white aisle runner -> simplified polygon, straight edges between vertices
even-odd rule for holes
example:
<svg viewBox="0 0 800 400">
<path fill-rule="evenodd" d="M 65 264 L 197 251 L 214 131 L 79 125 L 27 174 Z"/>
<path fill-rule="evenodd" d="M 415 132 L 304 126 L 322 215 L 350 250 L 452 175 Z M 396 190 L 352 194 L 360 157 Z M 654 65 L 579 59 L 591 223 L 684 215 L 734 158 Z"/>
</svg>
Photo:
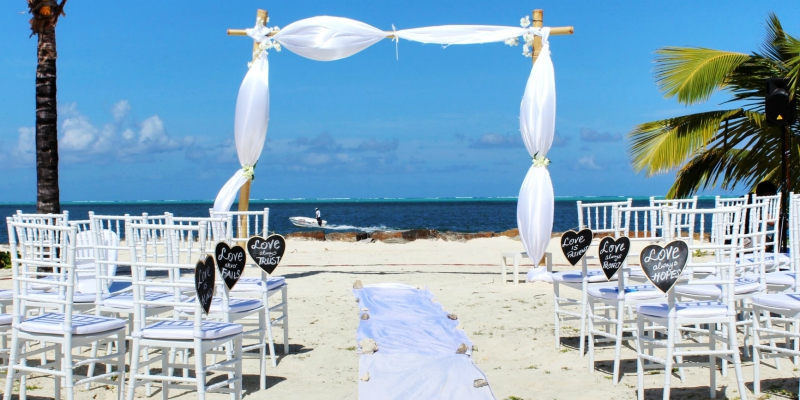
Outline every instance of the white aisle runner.
<svg viewBox="0 0 800 400">
<path fill-rule="evenodd" d="M 427 288 L 421 289 L 401 284 L 376 284 L 353 290 L 361 317 L 357 337 L 359 344 L 364 339 L 372 339 L 377 343 L 378 351 L 372 354 L 361 354 L 359 366 L 359 400 L 408 399 L 456 399 L 479 400 L 495 398 L 486 381 L 486 376 L 471 360 L 472 345 L 462 330 L 456 328 L 458 321 L 452 320 Z M 462 343 L 467 350 L 464 354 L 456 354 Z M 369 319 L 363 319 L 363 314 L 369 314 Z"/>
</svg>

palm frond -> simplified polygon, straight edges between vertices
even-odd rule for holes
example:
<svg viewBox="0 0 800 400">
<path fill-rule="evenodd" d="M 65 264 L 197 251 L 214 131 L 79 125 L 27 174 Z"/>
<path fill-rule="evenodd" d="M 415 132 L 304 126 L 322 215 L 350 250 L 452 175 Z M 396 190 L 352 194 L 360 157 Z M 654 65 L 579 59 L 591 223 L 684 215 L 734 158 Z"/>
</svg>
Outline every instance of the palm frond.
<svg viewBox="0 0 800 400">
<path fill-rule="evenodd" d="M 694 114 L 641 124 L 628 134 L 629 141 L 629 153 L 631 157 L 634 171 L 638 173 L 644 171 L 648 177 L 680 168 L 691 156 L 714 141 L 717 133 L 725 120 L 736 120 L 745 116 L 744 111 L 740 109 L 715 111 Z"/>
<path fill-rule="evenodd" d="M 775 13 L 770 13 L 767 19 L 766 27 L 767 29 L 765 40 L 764 42 L 760 47 L 763 56 L 780 63 L 785 61 L 784 45 L 785 45 L 787 36 L 783 29 L 779 19 Z"/>
<path fill-rule="evenodd" d="M 656 82 L 665 97 L 677 97 L 678 102 L 689 105 L 704 102 L 715 92 L 726 85 L 731 73 L 743 63 L 749 60 L 751 56 L 747 54 L 696 47 L 666 47 L 656 51 L 657 56 L 655 60 L 657 65 L 655 69 Z"/>
</svg>

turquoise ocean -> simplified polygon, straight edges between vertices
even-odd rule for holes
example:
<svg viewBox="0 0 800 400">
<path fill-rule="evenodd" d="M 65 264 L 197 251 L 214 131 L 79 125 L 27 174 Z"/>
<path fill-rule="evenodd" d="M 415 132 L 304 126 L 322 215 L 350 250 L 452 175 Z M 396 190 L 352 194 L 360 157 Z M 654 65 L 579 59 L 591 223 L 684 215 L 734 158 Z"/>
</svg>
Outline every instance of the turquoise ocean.
<svg viewBox="0 0 800 400">
<path fill-rule="evenodd" d="M 517 227 L 516 214 L 517 198 L 407 198 L 403 199 L 383 198 L 351 199 L 283 199 L 251 200 L 249 210 L 269 209 L 269 230 L 284 234 L 304 230 L 291 224 L 288 217 L 297 216 L 314 217 L 315 207 L 320 209 L 329 226 L 325 231 L 356 231 L 363 232 L 420 229 L 435 229 L 441 231 L 468 232 L 500 232 Z M 177 216 L 194 217 L 207 217 L 214 201 L 201 201 L 62 202 L 62 210 L 68 211 L 70 220 L 88 219 L 89 210 L 101 215 L 147 214 L 154 215 L 170 212 Z M 561 232 L 578 227 L 576 201 L 593 202 L 623 201 L 628 197 L 560 197 L 555 200 L 553 232 Z M 0 203 L 0 243 L 9 243 L 5 218 L 20 210 L 27 212 L 35 212 L 35 203 Z M 714 197 L 700 197 L 698 208 L 713 208 Z M 633 205 L 644 206 L 649 204 L 649 197 L 633 197 Z M 232 209 L 238 209 L 235 203 Z"/>
</svg>

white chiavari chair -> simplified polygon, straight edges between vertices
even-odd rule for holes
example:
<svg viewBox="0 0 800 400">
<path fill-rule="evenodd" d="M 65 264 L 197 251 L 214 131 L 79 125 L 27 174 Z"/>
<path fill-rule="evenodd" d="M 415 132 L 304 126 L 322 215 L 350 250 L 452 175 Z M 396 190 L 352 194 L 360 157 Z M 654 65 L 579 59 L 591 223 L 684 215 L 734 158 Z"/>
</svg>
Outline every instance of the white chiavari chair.
<svg viewBox="0 0 800 400">
<path fill-rule="evenodd" d="M 8 217 L 9 239 L 11 244 L 14 305 L 9 363 L 4 399 L 10 400 L 13 384 L 16 379 L 21 379 L 20 398 L 26 398 L 24 376 L 34 373 L 54 376 L 55 382 L 54 397 L 60 398 L 62 378 L 64 381 L 68 399 L 74 399 L 74 386 L 87 383 L 99 383 L 116 386 L 120 399 L 124 385 L 125 357 L 122 351 L 95 358 L 73 353 L 74 349 L 89 346 L 96 342 L 104 343 L 115 341 L 117 349 L 124 349 L 124 320 L 77 313 L 73 301 L 76 284 L 76 249 L 78 228 L 59 225 L 45 225 L 17 222 Z M 117 365 L 117 371 L 89 377 L 77 376 L 75 369 L 93 362 Z M 50 296 L 38 291 L 29 291 L 27 286 L 38 281 L 38 276 L 43 274 L 54 278 L 52 284 L 58 288 L 57 296 Z M 41 365 L 33 366 L 26 364 L 29 357 L 54 352 L 54 361 L 45 360 Z M 35 316 L 27 315 L 26 309 L 30 307 L 41 307 L 43 303 L 58 309 Z M 36 271 L 40 267 L 47 267 L 54 272 Z M 54 257 L 42 257 L 42 254 L 59 254 Z"/>
<path fill-rule="evenodd" d="M 713 261 L 703 261 L 704 266 L 713 265 L 721 272 L 715 280 L 697 280 L 690 278 L 688 284 L 721 285 L 723 292 L 722 301 L 677 302 L 674 287 L 669 290 L 666 303 L 637 305 L 638 340 L 637 348 L 638 399 L 644 400 L 644 370 L 664 366 L 663 398 L 669 400 L 673 367 L 680 369 L 687 367 L 707 367 L 710 372 L 710 398 L 716 397 L 717 358 L 733 363 L 739 391 L 743 396 L 747 393 L 741 371 L 741 363 L 736 335 L 736 311 L 734 295 L 736 260 L 739 244 L 739 226 L 742 221 L 742 207 L 712 209 L 713 221 L 732 221 L 732 229 L 727 232 L 723 223 L 712 224 L 714 241 L 698 240 L 693 231 L 680 238 L 670 237 L 666 241 L 683 240 L 688 244 L 688 254 L 686 268 L 694 267 L 693 253 L 705 251 L 713 254 Z M 680 210 L 666 208 L 663 213 L 663 222 L 668 225 L 673 221 L 670 214 L 677 213 L 687 215 L 708 213 L 708 210 Z M 705 334 L 708 342 L 694 341 L 680 341 L 685 332 L 694 335 Z M 708 362 L 683 362 L 687 359 L 694 360 L 708 356 Z M 665 230 L 669 235 L 681 231 L 666 225 Z M 705 324 L 708 328 L 706 332 L 697 327 Z M 717 341 L 725 344 L 721 350 L 717 346 Z M 726 326 L 724 330 L 717 329 L 717 325 Z M 656 331 L 664 337 L 656 337 Z M 665 350 L 666 354 L 662 356 L 661 350 Z M 645 365 L 646 360 L 652 364 Z M 659 350 L 658 355 L 653 352 Z"/>
<path fill-rule="evenodd" d="M 205 399 L 207 392 L 217 391 L 231 394 L 232 399 L 241 399 L 242 385 L 241 351 L 242 347 L 242 325 L 213 321 L 206 318 L 199 302 L 195 301 L 191 305 L 194 309 L 190 320 L 175 318 L 177 311 L 171 318 L 147 317 L 147 306 L 182 308 L 188 306 L 182 297 L 187 288 L 194 288 L 194 281 L 189 282 L 176 279 L 148 279 L 147 274 L 151 271 L 174 270 L 173 278 L 179 275 L 181 269 L 194 269 L 197 260 L 204 260 L 208 253 L 207 225 L 204 220 L 195 225 L 184 225 L 126 224 L 126 238 L 138 235 L 143 242 L 141 246 L 129 243 L 134 303 L 133 347 L 127 398 L 133 400 L 135 395 L 135 388 L 149 381 L 162 381 L 162 397 L 167 398 L 170 389 L 181 389 L 194 390 L 198 399 Z M 172 292 L 172 298 L 152 301 L 147 299 L 147 287 L 165 288 L 161 292 Z M 140 247 L 164 253 L 166 261 L 141 261 L 147 258 L 139 257 Z M 194 356 L 194 364 L 175 364 L 177 350 L 187 354 L 190 350 Z M 141 372 L 140 368 L 148 368 L 157 361 L 161 361 L 161 374 Z M 208 374 L 215 371 L 228 377 L 212 384 L 207 384 Z M 221 294 L 221 307 L 228 307 L 228 294 L 217 284 L 216 291 Z M 143 348 L 160 351 L 160 356 L 153 358 L 141 355 Z M 226 355 L 224 361 L 206 364 L 207 356 Z M 195 370 L 194 376 L 187 374 L 180 376 L 173 374 L 176 368 Z M 142 232 L 158 229 L 164 237 L 158 238 Z"/>
<path fill-rule="evenodd" d="M 265 280 L 258 278 L 249 278 L 241 277 L 234 287 L 229 293 L 228 308 L 221 307 L 221 297 L 215 297 L 209 318 L 217 319 L 221 321 L 242 324 L 245 328 L 243 335 L 243 356 L 258 358 L 260 367 L 260 390 L 266 390 L 266 371 L 267 349 L 272 360 L 273 367 L 277 365 L 272 327 L 276 322 L 283 325 L 284 321 L 271 321 L 270 314 L 270 309 L 274 310 L 285 305 L 286 285 L 282 278 L 269 281 L 270 285 L 266 285 L 267 290 L 263 290 Z M 228 236 L 233 231 L 231 227 L 233 220 L 232 215 L 218 214 L 211 218 L 171 218 L 172 223 L 189 225 L 205 221 L 211 226 L 216 226 L 213 242 L 214 246 L 208 246 L 209 254 L 213 256 L 216 243 L 223 242 L 229 245 L 236 245 L 238 241 Z M 270 296 L 282 291 L 284 298 L 282 304 L 270 307 L 268 300 Z M 180 308 L 182 316 L 191 316 L 193 312 L 193 307 Z M 240 240 L 242 247 L 246 248 L 246 241 Z M 285 337 L 284 343 L 288 348 L 288 342 Z M 219 276 L 218 280 L 222 286 L 222 280 Z"/>
<path fill-rule="evenodd" d="M 761 389 L 760 370 L 763 359 L 775 359 L 775 369 L 780 370 L 779 358 L 785 357 L 797 360 L 800 355 L 800 333 L 797 328 L 800 323 L 800 279 L 797 272 L 797 267 L 800 263 L 800 194 L 791 194 L 790 195 L 789 218 L 789 245 L 793 271 L 791 277 L 794 281 L 786 292 L 760 295 L 756 296 L 752 299 L 753 313 L 752 329 L 753 343 L 752 347 L 754 370 L 753 390 L 755 395 L 760 395 Z M 784 343 L 778 346 L 777 339 L 784 339 Z M 779 329 L 782 324 L 783 329 Z"/>
<path fill-rule="evenodd" d="M 747 203 L 747 196 L 731 198 L 723 198 L 717 194 L 715 197 L 715 208 L 722 208 L 739 206 L 743 205 Z"/>
<path fill-rule="evenodd" d="M 595 371 L 594 350 L 596 343 L 614 342 L 615 348 L 612 381 L 616 387 L 620 379 L 620 362 L 622 341 L 636 340 L 637 336 L 636 318 L 632 309 L 638 304 L 661 302 L 667 297 L 647 281 L 638 265 L 630 266 L 628 262 L 639 259 L 639 254 L 629 250 L 627 258 L 617 274 L 617 283 L 606 285 L 598 284 L 589 286 L 587 291 L 589 304 L 587 320 L 588 324 L 588 353 L 590 373 Z M 616 208 L 617 229 L 613 238 L 628 237 L 632 244 L 636 242 L 663 243 L 663 239 L 652 226 L 656 214 L 662 211 L 657 207 L 631 207 Z M 597 304 L 605 305 L 603 314 L 597 313 Z M 641 278 L 633 282 L 635 272 Z"/>
<path fill-rule="evenodd" d="M 766 215 L 767 225 L 767 235 L 766 244 L 767 248 L 766 263 L 769 272 L 788 269 L 791 262 L 791 258 L 789 254 L 781 253 L 781 247 L 779 230 L 781 222 L 781 211 L 782 193 L 771 196 L 762 196 L 752 195 L 752 202 L 757 204 L 762 203 L 766 203 L 768 208 Z"/>
<path fill-rule="evenodd" d="M 260 276 L 256 277 L 243 276 L 232 290 L 232 294 L 238 297 L 248 297 L 261 298 L 263 303 L 267 305 L 267 314 L 265 318 L 270 326 L 267 333 L 271 359 L 273 367 L 278 366 L 274 348 L 273 327 L 280 327 L 283 331 L 284 354 L 289 354 L 288 329 L 289 318 L 288 301 L 288 284 L 283 276 L 270 276 L 255 264 L 248 264 L 248 268 L 257 270 Z M 231 245 L 239 245 L 245 248 L 248 239 L 256 234 L 266 238 L 269 234 L 269 209 L 264 207 L 263 211 L 239 211 L 217 212 L 209 210 L 211 217 L 228 217 L 232 218 L 234 230 L 229 234 Z M 281 293 L 280 300 L 277 304 L 269 305 L 269 298 Z"/>
</svg>

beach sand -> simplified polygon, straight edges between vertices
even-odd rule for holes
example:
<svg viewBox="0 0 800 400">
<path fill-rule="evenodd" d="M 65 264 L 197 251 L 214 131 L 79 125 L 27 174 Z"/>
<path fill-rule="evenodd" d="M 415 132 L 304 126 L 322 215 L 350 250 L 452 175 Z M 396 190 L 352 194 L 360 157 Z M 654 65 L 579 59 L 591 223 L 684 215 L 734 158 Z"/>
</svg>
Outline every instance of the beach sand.
<svg viewBox="0 0 800 400">
<path fill-rule="evenodd" d="M 245 359 L 245 398 L 357 399 L 358 357 L 355 335 L 359 320 L 351 290 L 354 281 L 361 280 L 365 285 L 384 282 L 397 282 L 428 287 L 445 309 L 457 315 L 474 346 L 473 360 L 484 371 L 497 398 L 546 399 L 632 399 L 636 397 L 636 375 L 635 350 L 623 346 L 623 378 L 617 387 L 611 383 L 614 346 L 598 347 L 595 354 L 595 372 L 590 375 L 587 357 L 581 357 L 577 349 L 578 323 L 568 323 L 562 331 L 562 347 L 556 350 L 553 332 L 552 284 L 546 283 L 501 283 L 500 252 L 523 251 L 521 242 L 504 236 L 459 242 L 436 240 L 418 240 L 404 244 L 332 242 L 289 240 L 283 262 L 274 273 L 287 277 L 290 309 L 289 332 L 291 354 L 283 356 L 280 328 L 275 331 L 279 362 L 276 368 L 268 367 L 268 390 L 258 393 L 257 360 Z M 704 368 L 686 368 L 686 382 L 672 375 L 673 398 L 708 398 L 709 372 Z M 784 358 L 781 372 L 767 365 L 762 366 L 762 390 L 772 390 L 774 396 L 782 388 L 796 391 L 798 369 Z M 37 377 L 28 381 L 30 399 L 52 397 L 52 378 Z M 733 371 L 730 367 L 728 377 L 717 376 L 717 398 L 736 398 L 741 396 L 737 391 Z M 649 372 L 645 377 L 646 397 L 660 399 L 664 373 Z M 104 388 L 81 389 L 77 390 L 77 399 L 111 399 L 114 394 Z M 550 242 L 557 270 L 570 268 L 558 248 L 558 238 Z M 752 387 L 752 361 L 745 359 L 743 371 L 748 388 Z M 171 398 L 194 398 L 193 394 L 177 390 L 169 392 Z M 8 270 L 3 272 L 0 288 L 9 288 Z M 209 399 L 228 399 L 229 395 L 211 394 Z M 520 277 L 532 264 L 526 259 Z M 256 269 L 248 269 L 248 275 L 258 273 Z M 136 398 L 145 398 L 141 389 Z M 594 246 L 589 254 L 597 254 Z M 152 398 L 161 398 L 157 391 Z"/>
</svg>

